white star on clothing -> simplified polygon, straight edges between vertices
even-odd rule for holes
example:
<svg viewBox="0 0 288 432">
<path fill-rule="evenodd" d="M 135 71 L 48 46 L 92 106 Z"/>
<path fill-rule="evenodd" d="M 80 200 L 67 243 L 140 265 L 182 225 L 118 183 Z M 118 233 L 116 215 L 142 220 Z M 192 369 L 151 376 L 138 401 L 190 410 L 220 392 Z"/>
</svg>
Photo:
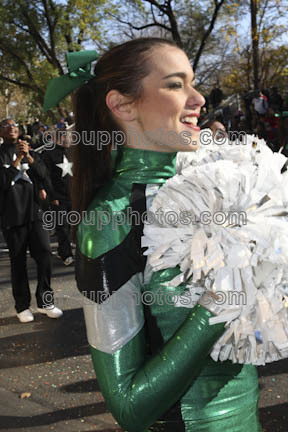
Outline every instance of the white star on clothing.
<svg viewBox="0 0 288 432">
<path fill-rule="evenodd" d="M 63 178 L 66 174 L 70 174 L 68 175 L 73 176 L 72 169 L 73 163 L 68 161 L 68 160 L 64 154 L 63 158 L 63 162 L 55 165 L 62 169 L 62 176 Z"/>
</svg>

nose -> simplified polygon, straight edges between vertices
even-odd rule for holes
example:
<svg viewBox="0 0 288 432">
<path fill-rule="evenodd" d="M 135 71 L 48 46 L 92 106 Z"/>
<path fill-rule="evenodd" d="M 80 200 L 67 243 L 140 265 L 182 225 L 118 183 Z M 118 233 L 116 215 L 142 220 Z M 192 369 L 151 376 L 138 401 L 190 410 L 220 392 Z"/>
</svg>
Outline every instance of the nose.
<svg viewBox="0 0 288 432">
<path fill-rule="evenodd" d="M 191 88 L 191 90 L 190 90 L 187 102 L 187 105 L 192 108 L 200 108 L 205 105 L 205 99 L 200 92 L 198 92 L 195 88 Z"/>
</svg>

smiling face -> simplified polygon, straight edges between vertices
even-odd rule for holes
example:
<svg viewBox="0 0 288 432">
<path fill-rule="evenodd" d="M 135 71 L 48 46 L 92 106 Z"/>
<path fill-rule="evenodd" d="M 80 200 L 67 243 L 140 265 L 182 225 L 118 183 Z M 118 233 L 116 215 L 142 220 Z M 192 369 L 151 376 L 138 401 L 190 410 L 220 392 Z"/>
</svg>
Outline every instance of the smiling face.
<svg viewBox="0 0 288 432">
<path fill-rule="evenodd" d="M 148 60 L 152 71 L 142 80 L 142 93 L 140 99 L 136 102 L 137 112 L 136 121 L 138 134 L 146 135 L 142 143 L 141 147 L 148 150 L 165 151 L 192 151 L 197 149 L 199 145 L 200 128 L 197 125 L 201 107 L 205 104 L 205 99 L 194 87 L 194 74 L 188 59 L 185 53 L 181 49 L 167 45 L 162 45 L 153 49 Z M 133 130 L 136 130 L 134 126 L 130 125 Z"/>
<path fill-rule="evenodd" d="M 0 128 L 0 135 L 3 139 L 4 140 L 4 144 L 12 144 L 16 143 L 19 135 L 19 130 L 14 121 L 10 119 L 6 119 L 2 121 Z"/>
</svg>

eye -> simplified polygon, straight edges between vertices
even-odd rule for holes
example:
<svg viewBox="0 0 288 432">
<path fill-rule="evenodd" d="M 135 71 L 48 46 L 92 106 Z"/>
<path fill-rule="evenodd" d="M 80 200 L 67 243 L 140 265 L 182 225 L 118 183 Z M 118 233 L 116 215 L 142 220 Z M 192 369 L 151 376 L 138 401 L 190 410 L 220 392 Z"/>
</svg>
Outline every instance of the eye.
<svg viewBox="0 0 288 432">
<path fill-rule="evenodd" d="M 182 88 L 183 84 L 182 86 L 182 82 L 178 81 L 180 82 L 171 82 L 167 84 L 169 85 L 167 85 L 169 89 L 177 89 Z"/>
</svg>

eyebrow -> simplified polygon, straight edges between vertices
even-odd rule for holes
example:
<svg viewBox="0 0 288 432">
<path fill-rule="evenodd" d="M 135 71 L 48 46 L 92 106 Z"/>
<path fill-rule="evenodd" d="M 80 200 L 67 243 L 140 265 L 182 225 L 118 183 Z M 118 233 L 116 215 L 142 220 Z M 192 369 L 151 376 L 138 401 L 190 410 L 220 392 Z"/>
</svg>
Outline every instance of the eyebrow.
<svg viewBox="0 0 288 432">
<path fill-rule="evenodd" d="M 161 79 L 165 79 L 173 77 L 179 77 L 185 80 L 187 78 L 187 74 L 183 72 L 177 72 L 172 74 L 171 74 L 164 77 Z M 195 76 L 193 74 L 193 77 L 191 81 L 194 81 L 195 80 Z"/>
</svg>

